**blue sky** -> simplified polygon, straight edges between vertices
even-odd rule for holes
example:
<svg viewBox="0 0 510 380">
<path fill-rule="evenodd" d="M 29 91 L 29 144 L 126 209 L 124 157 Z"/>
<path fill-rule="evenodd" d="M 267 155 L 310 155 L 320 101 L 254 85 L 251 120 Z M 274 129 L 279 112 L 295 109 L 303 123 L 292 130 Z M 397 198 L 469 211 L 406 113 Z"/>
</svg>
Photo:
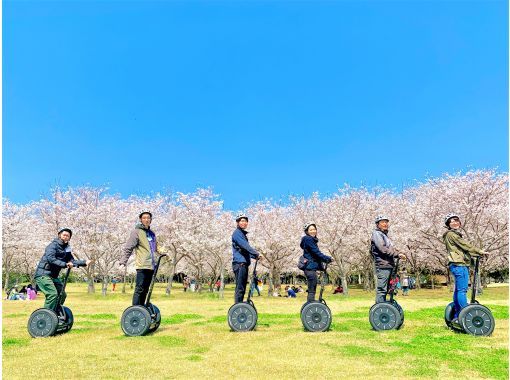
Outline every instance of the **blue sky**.
<svg viewBox="0 0 510 380">
<path fill-rule="evenodd" d="M 3 196 L 22 203 L 37 199 L 54 185 L 105 185 L 124 196 L 170 190 L 186 192 L 209 185 L 224 198 L 227 209 L 238 209 L 250 202 L 267 197 L 280 198 L 291 194 L 330 193 L 343 184 L 398 187 L 426 177 L 471 168 L 495 168 L 508 172 L 508 9 L 505 1 L 230 1 L 84 2 L 4 1 L 3 12 Z"/>
</svg>

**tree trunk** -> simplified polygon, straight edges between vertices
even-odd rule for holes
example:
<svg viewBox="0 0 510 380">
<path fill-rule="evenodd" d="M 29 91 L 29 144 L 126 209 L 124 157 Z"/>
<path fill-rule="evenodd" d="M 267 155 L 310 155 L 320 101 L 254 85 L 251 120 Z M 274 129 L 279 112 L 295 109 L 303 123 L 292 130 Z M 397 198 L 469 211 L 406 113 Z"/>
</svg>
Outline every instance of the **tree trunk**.
<svg viewBox="0 0 510 380">
<path fill-rule="evenodd" d="M 5 276 L 4 289 L 6 292 L 9 291 L 9 284 L 10 276 L 10 272 L 9 270 L 4 268 L 5 272 Z"/>
<path fill-rule="evenodd" d="M 273 296 L 274 290 L 274 285 L 272 276 L 271 273 L 268 277 L 269 282 L 268 287 L 268 296 Z"/>
<path fill-rule="evenodd" d="M 343 270 L 341 270 L 339 274 L 340 280 L 342 284 L 343 290 L 342 296 L 348 296 L 348 285 L 346 276 Z"/>
<path fill-rule="evenodd" d="M 93 275 L 92 275 L 88 277 L 88 293 L 95 293 L 95 290 L 94 279 Z"/>
<path fill-rule="evenodd" d="M 102 287 L 102 296 L 106 296 L 107 294 L 107 290 L 109 282 L 108 276 L 103 276 Z"/>
<path fill-rule="evenodd" d="M 126 292 L 126 273 L 123 274 L 123 278 L 122 293 L 125 294 Z"/>
<path fill-rule="evenodd" d="M 219 298 L 223 299 L 224 297 L 224 274 L 225 268 L 224 263 L 221 263 L 220 268 L 220 287 Z"/>
<path fill-rule="evenodd" d="M 165 291 L 165 295 L 170 296 L 172 288 L 173 283 L 173 279 L 175 272 L 176 268 L 176 264 L 174 263 L 170 265 L 170 273 L 168 279 L 167 286 Z"/>
</svg>

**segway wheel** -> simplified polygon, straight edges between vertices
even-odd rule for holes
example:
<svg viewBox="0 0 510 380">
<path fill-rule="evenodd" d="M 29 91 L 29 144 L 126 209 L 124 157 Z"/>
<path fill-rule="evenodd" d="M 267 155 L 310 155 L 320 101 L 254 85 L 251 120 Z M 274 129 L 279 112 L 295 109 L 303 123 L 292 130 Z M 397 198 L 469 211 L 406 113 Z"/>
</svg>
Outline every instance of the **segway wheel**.
<svg viewBox="0 0 510 380">
<path fill-rule="evenodd" d="M 154 322 L 154 325 L 148 329 L 148 332 L 151 333 L 155 331 L 159 328 L 161 321 L 161 314 L 159 309 L 156 305 L 152 304 L 150 304 L 148 308 L 151 316 L 151 318 Z"/>
<path fill-rule="evenodd" d="M 455 304 L 452 302 L 445 307 L 444 318 L 446 324 L 449 328 L 453 328 L 452 320 L 454 319 L 455 309 Z"/>
<path fill-rule="evenodd" d="M 258 317 L 256 309 L 249 303 L 245 302 L 241 302 L 231 306 L 228 312 L 228 324 L 232 331 L 240 332 L 249 331 L 253 330 L 256 326 Z"/>
<path fill-rule="evenodd" d="M 43 337 L 54 336 L 58 326 L 58 318 L 56 313 L 52 310 L 45 308 L 41 308 L 34 311 L 31 315 L 29 319 L 27 327 L 30 335 L 34 338 Z"/>
<path fill-rule="evenodd" d="M 137 306 L 132 306 L 126 309 L 123 314 L 121 320 L 121 325 L 122 329 L 126 336 L 140 336 L 145 334 L 148 332 L 151 322 L 151 316 L 149 311 L 145 307 L 136 305 Z"/>
<path fill-rule="evenodd" d="M 305 330 L 312 332 L 322 332 L 327 330 L 331 327 L 332 317 L 331 312 L 328 306 L 320 302 L 314 301 L 304 305 L 302 309 L 301 315 L 301 319 Z"/>
<path fill-rule="evenodd" d="M 465 332 L 472 335 L 479 336 L 487 336 L 491 335 L 495 327 L 495 320 L 490 310 L 486 307 L 479 304 L 471 304 L 461 310 L 459 314 L 459 320 Z"/>
<path fill-rule="evenodd" d="M 300 315 L 302 315 L 302 314 L 304 307 L 310 303 L 310 301 L 306 301 L 301 307 L 300 311 Z"/>
<path fill-rule="evenodd" d="M 57 311 L 57 315 L 59 319 L 58 323 L 57 332 L 58 333 L 64 333 L 68 332 L 72 328 L 74 321 L 74 317 L 72 312 L 68 307 L 64 306 L 59 306 Z"/>
<path fill-rule="evenodd" d="M 397 329 L 402 325 L 402 319 L 399 310 L 392 304 L 388 302 L 381 302 L 383 303 L 378 303 L 372 306 L 369 313 L 369 320 L 371 325 L 374 330 L 379 331 Z"/>
<path fill-rule="evenodd" d="M 396 327 L 396 329 L 400 329 L 402 326 L 404 322 L 404 312 L 402 308 L 397 302 L 398 301 L 393 300 L 392 304 L 396 307 L 400 314 L 401 320 L 400 324 Z"/>
</svg>

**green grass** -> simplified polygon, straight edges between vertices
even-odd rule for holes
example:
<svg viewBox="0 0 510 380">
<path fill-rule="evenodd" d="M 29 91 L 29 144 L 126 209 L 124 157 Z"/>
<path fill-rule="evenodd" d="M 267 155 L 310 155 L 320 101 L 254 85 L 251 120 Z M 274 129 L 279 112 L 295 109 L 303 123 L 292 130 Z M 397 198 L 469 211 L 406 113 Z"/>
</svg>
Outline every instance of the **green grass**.
<svg viewBox="0 0 510 380">
<path fill-rule="evenodd" d="M 26 324 L 32 311 L 42 306 L 43 298 L 32 302 L 3 301 L 3 375 L 4 379 L 51 378 L 95 379 L 153 378 L 233 378 L 243 374 L 247 377 L 290 379 L 303 377 L 327 379 L 350 378 L 467 378 L 508 379 L 508 287 L 488 288 L 478 300 L 491 309 L 496 320 L 496 328 L 492 337 L 475 337 L 450 331 L 444 326 L 443 311 L 451 296 L 447 289 L 413 291 L 410 296 L 397 298 L 405 311 L 405 323 L 400 331 L 374 332 L 368 321 L 368 312 L 374 295 L 353 289 L 349 297 L 333 296 L 329 288 L 325 295 L 334 316 L 330 331 L 316 334 L 303 331 L 299 311 L 304 301 L 303 293 L 297 299 L 258 297 L 253 298 L 259 314 L 257 330 L 246 333 L 234 333 L 229 331 L 225 315 L 233 300 L 233 289 L 228 287 L 224 299 L 218 299 L 216 294 L 199 294 L 174 291 L 170 297 L 164 296 L 164 286 L 158 285 L 154 290 L 153 301 L 162 311 L 162 324 L 155 333 L 142 337 L 124 337 L 119 324 L 123 310 L 130 305 L 131 291 L 106 296 L 87 294 L 85 284 L 69 284 L 67 304 L 74 312 L 75 324 L 69 333 L 45 339 L 31 339 L 26 330 Z"/>
</svg>

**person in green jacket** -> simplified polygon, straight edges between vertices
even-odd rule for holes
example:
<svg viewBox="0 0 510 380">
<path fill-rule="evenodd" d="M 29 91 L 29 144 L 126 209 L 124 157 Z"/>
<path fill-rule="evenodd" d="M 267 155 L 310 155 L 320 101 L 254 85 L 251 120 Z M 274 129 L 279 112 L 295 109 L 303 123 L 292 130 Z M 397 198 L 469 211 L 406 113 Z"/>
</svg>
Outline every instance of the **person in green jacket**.
<svg viewBox="0 0 510 380">
<path fill-rule="evenodd" d="M 467 294 L 469 283 L 469 268 L 471 261 L 471 257 L 477 257 L 481 255 L 486 255 L 489 253 L 472 245 L 466 241 L 460 231 L 461 223 L 459 216 L 454 213 L 449 213 L 445 218 L 445 225 L 448 231 L 444 233 L 443 238 L 448 254 L 448 266 L 455 279 L 455 288 L 453 296 L 453 301 L 455 305 L 455 309 L 453 322 L 455 322 L 461 310 L 468 305 Z"/>
<path fill-rule="evenodd" d="M 120 261 L 120 268 L 125 267 L 129 258 L 134 250 L 135 254 L 136 282 L 132 303 L 134 305 L 144 305 L 152 278 L 157 260 L 156 255 L 160 255 L 157 248 L 156 237 L 155 233 L 149 228 L 152 220 L 152 213 L 147 210 L 142 210 L 139 215 L 139 222 L 135 225 L 135 229 L 131 232 L 129 237 L 123 250 L 123 255 Z"/>
</svg>

